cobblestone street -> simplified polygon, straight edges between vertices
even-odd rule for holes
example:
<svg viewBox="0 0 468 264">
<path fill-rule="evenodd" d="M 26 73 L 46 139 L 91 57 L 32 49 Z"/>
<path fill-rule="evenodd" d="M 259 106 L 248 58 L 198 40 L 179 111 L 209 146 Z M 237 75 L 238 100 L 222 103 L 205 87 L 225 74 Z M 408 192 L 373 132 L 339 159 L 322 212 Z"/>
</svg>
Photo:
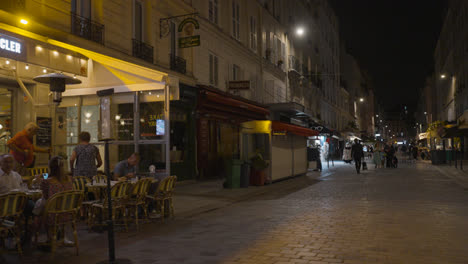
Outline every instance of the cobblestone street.
<svg viewBox="0 0 468 264">
<path fill-rule="evenodd" d="M 117 257 L 130 259 L 136 263 L 331 263 L 468 263 L 468 257 L 468 192 L 430 165 L 425 163 L 403 164 L 397 169 L 372 169 L 357 176 L 352 165 L 340 164 L 321 174 L 320 181 L 304 185 L 300 177 L 286 181 L 292 187 L 268 192 L 245 201 L 230 204 L 218 209 L 177 219 L 161 224 L 148 224 L 138 233 L 118 233 Z M 94 263 L 107 257 L 106 234 L 91 234 L 81 241 L 79 257 L 73 256 L 73 249 L 60 248 L 54 263 L 67 263 Z M 22 263 L 39 261 L 45 263 L 49 260 L 43 255 L 36 255 L 34 261 L 28 255 L 22 259 Z"/>
</svg>

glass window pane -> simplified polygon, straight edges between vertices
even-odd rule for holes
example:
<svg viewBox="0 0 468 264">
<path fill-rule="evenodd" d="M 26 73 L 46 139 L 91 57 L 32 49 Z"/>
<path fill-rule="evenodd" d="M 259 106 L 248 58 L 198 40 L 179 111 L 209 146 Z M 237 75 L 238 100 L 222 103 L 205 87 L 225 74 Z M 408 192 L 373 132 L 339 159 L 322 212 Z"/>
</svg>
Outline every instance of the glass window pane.
<svg viewBox="0 0 468 264">
<path fill-rule="evenodd" d="M 135 146 L 132 144 L 125 145 L 119 144 L 113 144 L 109 145 L 109 156 L 110 168 L 112 172 L 115 167 L 117 163 L 130 157 L 131 154 L 135 152 Z M 100 149 L 103 160 L 104 160 L 104 150 L 102 147 L 102 150 Z"/>
<path fill-rule="evenodd" d="M 85 131 L 90 133 L 91 137 L 91 141 L 89 142 L 98 142 L 98 128 L 100 120 L 99 107 L 98 105 L 92 105 L 88 106 L 82 106 L 81 111 L 81 131 Z"/>
<path fill-rule="evenodd" d="M 10 91 L 4 88 L 0 88 L 0 153 L 8 153 L 9 149 L 6 144 L 11 137 L 11 117 L 12 109 L 11 104 L 12 100 L 12 96 Z"/>
<path fill-rule="evenodd" d="M 117 140 L 134 140 L 134 103 L 133 105 L 134 92 L 129 94 L 119 95 L 114 95 L 112 99 L 111 112 L 112 119 L 113 125 L 113 129 L 115 132 L 114 138 Z"/>
<path fill-rule="evenodd" d="M 149 166 L 152 165 L 156 166 L 156 170 L 160 172 L 165 169 L 165 144 L 145 144 L 139 146 L 139 151 L 141 159 L 139 166 L 139 173 L 145 173 L 149 172 Z"/>
<path fill-rule="evenodd" d="M 162 139 L 165 133 L 164 108 L 164 97 L 162 91 L 148 91 L 140 93 L 140 139 L 145 140 L 149 140 Z M 155 97 L 154 93 L 158 93 Z"/>
</svg>

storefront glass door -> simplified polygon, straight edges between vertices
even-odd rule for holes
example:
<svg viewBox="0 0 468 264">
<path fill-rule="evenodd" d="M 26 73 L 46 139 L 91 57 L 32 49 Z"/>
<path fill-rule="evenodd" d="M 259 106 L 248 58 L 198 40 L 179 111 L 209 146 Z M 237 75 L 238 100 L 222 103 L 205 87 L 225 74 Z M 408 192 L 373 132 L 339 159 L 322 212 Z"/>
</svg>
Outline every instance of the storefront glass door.
<svg viewBox="0 0 468 264">
<path fill-rule="evenodd" d="M 11 131 L 12 123 L 11 125 L 12 109 L 12 95 L 11 91 L 5 88 L 0 88 L 0 154 L 6 153 L 8 152 L 8 148 L 6 144 L 11 137 Z"/>
</svg>

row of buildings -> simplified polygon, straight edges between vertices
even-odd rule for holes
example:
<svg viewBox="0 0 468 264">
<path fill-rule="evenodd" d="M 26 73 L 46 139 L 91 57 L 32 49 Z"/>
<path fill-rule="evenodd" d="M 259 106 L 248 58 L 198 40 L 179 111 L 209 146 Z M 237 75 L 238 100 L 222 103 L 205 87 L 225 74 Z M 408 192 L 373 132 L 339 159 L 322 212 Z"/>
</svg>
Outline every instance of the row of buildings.
<svg viewBox="0 0 468 264">
<path fill-rule="evenodd" d="M 459 125 L 460 129 L 466 126 L 468 115 L 468 93 L 466 86 L 468 79 L 468 34 L 468 2 L 460 0 L 449 0 L 447 6 L 446 14 L 434 54 L 434 73 L 426 79 L 425 86 L 420 89 L 421 96 L 419 101 L 415 127 L 418 133 L 418 139 L 425 140 L 432 137 L 434 139 L 428 141 L 428 145 L 434 149 L 450 148 L 454 145 L 450 138 L 452 135 L 446 135 L 445 131 L 437 128 L 443 126 L 447 127 Z M 443 140 L 444 136 L 448 139 Z"/>
<path fill-rule="evenodd" d="M 35 121 L 41 125 L 41 131 L 36 140 L 37 145 L 53 147 L 54 153 L 67 156 L 78 142 L 78 134 L 82 131 L 90 131 L 93 141 L 102 150 L 102 144 L 98 142 L 103 123 L 101 99 L 95 91 L 114 88 L 109 116 L 113 131 L 110 158 L 112 164 L 135 151 L 141 152 L 143 158 L 140 166 L 145 172 L 151 163 L 169 170 L 183 179 L 216 177 L 223 172 L 222 160 L 241 157 L 242 147 L 240 132 L 242 122 L 269 119 L 308 128 L 325 128 L 342 141 L 348 136 L 373 136 L 375 124 L 373 88 L 369 78 L 351 55 L 347 53 L 339 36 L 338 20 L 327 0 L 259 0 L 255 1 L 243 0 L 83 0 L 61 1 L 12 0 L 0 2 L 0 152 L 7 151 L 5 142 L 28 122 Z M 67 86 L 60 104 L 54 104 L 48 85 L 32 81 L 35 76 L 52 72 L 64 74 L 80 80 L 81 84 Z M 37 164 L 46 164 L 47 156 L 38 153 Z"/>
</svg>

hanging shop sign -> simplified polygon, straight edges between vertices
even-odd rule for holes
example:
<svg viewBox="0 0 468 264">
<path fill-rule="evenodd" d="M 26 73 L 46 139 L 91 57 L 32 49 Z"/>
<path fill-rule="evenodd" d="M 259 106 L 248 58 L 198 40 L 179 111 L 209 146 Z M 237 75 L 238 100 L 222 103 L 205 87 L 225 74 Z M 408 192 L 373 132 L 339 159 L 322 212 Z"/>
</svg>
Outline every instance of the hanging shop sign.
<svg viewBox="0 0 468 264">
<path fill-rule="evenodd" d="M 200 35 L 194 35 L 194 31 L 199 29 L 199 25 L 198 21 L 194 18 L 192 17 L 187 17 L 189 18 L 185 18 L 179 25 L 178 28 L 178 32 L 182 34 L 183 36 L 184 37 L 179 37 L 178 42 L 179 49 L 180 48 L 188 48 L 193 47 L 200 46 Z"/>
<path fill-rule="evenodd" d="M 228 89 L 233 90 L 249 90 L 250 88 L 250 80 L 246 80 L 242 81 L 229 81 L 228 84 Z"/>
<path fill-rule="evenodd" d="M 13 59 L 18 60 L 23 60 L 26 58 L 26 54 L 23 41 L 17 38 L 9 36 L 4 34 L 0 34 L 0 57 L 4 57 Z"/>
<path fill-rule="evenodd" d="M 200 36 L 198 35 L 194 36 L 192 36 L 179 38 L 178 43 L 179 41 L 179 48 L 188 48 L 193 47 L 200 46 Z"/>
</svg>

